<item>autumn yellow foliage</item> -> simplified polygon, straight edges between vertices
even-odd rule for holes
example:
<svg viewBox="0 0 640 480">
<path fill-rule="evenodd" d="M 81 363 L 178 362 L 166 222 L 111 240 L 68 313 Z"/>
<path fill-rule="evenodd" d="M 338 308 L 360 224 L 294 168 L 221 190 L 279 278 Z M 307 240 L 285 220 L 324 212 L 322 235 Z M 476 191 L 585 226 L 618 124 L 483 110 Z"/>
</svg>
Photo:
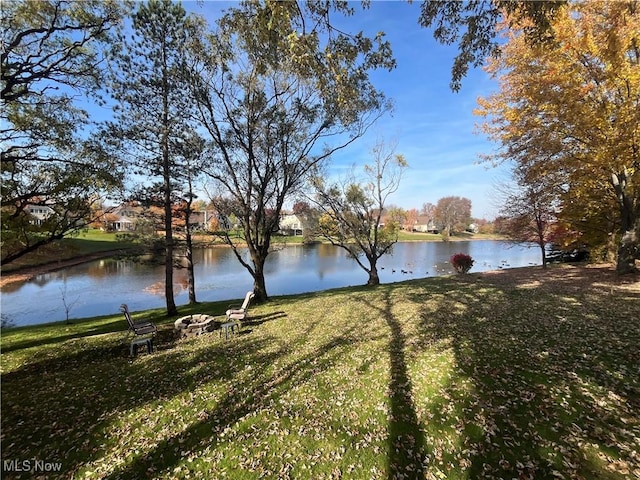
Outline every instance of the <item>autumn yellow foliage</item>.
<svg viewBox="0 0 640 480">
<path fill-rule="evenodd" d="M 493 95 L 479 99 L 476 113 L 484 119 L 480 129 L 503 148 L 488 160 L 495 162 L 512 161 L 534 181 L 550 176 L 560 181 L 563 220 L 584 234 L 584 238 L 594 246 L 614 236 L 618 259 L 617 270 L 621 273 L 635 270 L 634 260 L 640 256 L 638 245 L 640 224 L 640 4 L 636 2 L 580 2 L 569 4 L 558 12 L 552 23 L 553 39 L 536 43 L 528 40 L 521 30 L 506 30 L 503 54 L 489 63 L 487 69 L 499 83 L 501 89 Z"/>
</svg>

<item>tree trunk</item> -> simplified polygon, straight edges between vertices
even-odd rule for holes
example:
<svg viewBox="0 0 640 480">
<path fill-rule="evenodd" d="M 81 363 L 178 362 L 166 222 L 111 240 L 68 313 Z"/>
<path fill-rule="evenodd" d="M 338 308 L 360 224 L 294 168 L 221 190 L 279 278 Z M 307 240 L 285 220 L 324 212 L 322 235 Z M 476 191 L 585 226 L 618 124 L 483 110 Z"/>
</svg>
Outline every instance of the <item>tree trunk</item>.
<svg viewBox="0 0 640 480">
<path fill-rule="evenodd" d="M 638 253 L 638 236 L 635 230 L 632 228 L 623 233 L 618 248 L 616 271 L 619 274 L 627 274 L 636 272 L 635 260 Z"/>
<path fill-rule="evenodd" d="M 253 274 L 254 282 L 253 287 L 253 291 L 255 295 L 255 302 L 260 303 L 266 301 L 268 297 L 266 289 L 266 284 L 264 275 L 264 271 L 262 267 L 256 268 Z"/>
<path fill-rule="evenodd" d="M 166 300 L 167 316 L 172 316 L 177 314 L 177 310 L 174 299 L 173 280 L 173 251 L 174 251 L 171 219 L 171 207 L 170 194 L 167 189 L 165 193 L 165 248 L 165 296 Z"/>
<path fill-rule="evenodd" d="M 375 286 L 380 284 L 380 281 L 378 272 L 377 267 L 375 263 L 372 263 L 370 268 L 368 272 L 369 274 L 369 278 L 367 284 L 367 286 Z"/>
<path fill-rule="evenodd" d="M 628 194 L 628 173 L 625 167 L 623 171 L 612 175 L 612 183 L 618 200 L 620 217 L 620 238 L 618 248 L 616 271 L 619 274 L 626 274 L 636 272 L 635 260 L 638 256 L 639 241 L 638 236 L 640 217 L 638 219 L 637 199 Z"/>
<path fill-rule="evenodd" d="M 544 244 L 539 244 L 541 251 L 541 253 L 542 265 L 545 270 L 547 267 L 546 249 L 546 245 L 543 243 Z"/>
<path fill-rule="evenodd" d="M 195 288 L 194 261 L 193 263 L 193 245 L 191 233 L 190 228 L 187 223 L 186 229 L 186 255 L 187 267 L 188 289 L 189 303 L 193 304 L 197 303 L 196 299 Z M 189 221 L 189 216 L 187 216 L 187 222 Z"/>
<path fill-rule="evenodd" d="M 165 243 L 165 295 L 167 312 L 167 316 L 172 316 L 178 313 L 175 303 L 173 285 L 173 266 L 174 246 L 172 224 L 172 205 L 171 190 L 168 146 L 163 141 L 163 159 L 164 193 L 164 213 Z"/>
<path fill-rule="evenodd" d="M 167 312 L 167 316 L 172 316 L 178 313 L 175 303 L 173 285 L 173 257 L 174 249 L 172 215 L 172 204 L 170 172 L 168 139 L 165 132 L 165 137 L 162 143 L 164 190 L 164 217 L 165 239 L 165 295 Z"/>
<path fill-rule="evenodd" d="M 173 213 L 172 209 L 173 203 L 172 199 L 171 170 L 169 144 L 169 89 L 168 70 L 166 60 L 166 47 L 164 44 L 162 51 L 163 56 L 162 60 L 163 64 L 162 77 L 162 99 L 163 105 L 161 146 L 164 188 L 165 237 L 166 241 L 165 278 L 165 292 L 167 311 L 167 316 L 172 316 L 178 313 L 175 303 L 173 285 L 173 253 L 174 249 L 173 240 L 173 226 L 172 219 Z"/>
</svg>

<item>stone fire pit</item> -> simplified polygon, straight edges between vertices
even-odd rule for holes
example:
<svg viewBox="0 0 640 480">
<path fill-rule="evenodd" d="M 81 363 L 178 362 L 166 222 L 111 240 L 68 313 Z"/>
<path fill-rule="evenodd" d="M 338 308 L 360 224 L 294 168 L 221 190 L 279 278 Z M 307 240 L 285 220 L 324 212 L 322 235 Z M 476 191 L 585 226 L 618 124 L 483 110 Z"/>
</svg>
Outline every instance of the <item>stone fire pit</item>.
<svg viewBox="0 0 640 480">
<path fill-rule="evenodd" d="M 188 338 L 201 335 L 205 333 L 212 332 L 221 321 L 216 321 L 215 317 L 204 314 L 195 314 L 182 317 L 178 319 L 174 322 L 174 328 L 179 338 Z"/>
</svg>

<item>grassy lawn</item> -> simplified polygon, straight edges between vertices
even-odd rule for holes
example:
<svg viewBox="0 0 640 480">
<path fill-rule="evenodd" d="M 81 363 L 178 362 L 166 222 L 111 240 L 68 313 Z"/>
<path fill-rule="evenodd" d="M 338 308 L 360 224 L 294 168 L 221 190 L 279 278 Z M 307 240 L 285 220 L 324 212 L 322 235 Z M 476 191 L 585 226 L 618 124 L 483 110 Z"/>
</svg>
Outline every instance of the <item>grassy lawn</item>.
<svg viewBox="0 0 640 480">
<path fill-rule="evenodd" d="M 545 274 L 539 268 L 436 278 L 384 285 L 374 289 L 354 288 L 277 298 L 254 308 L 240 335 L 226 341 L 216 333 L 185 341 L 174 341 L 171 322 L 159 310 L 135 314 L 161 323 L 156 352 L 129 359 L 122 317 L 102 317 L 68 326 L 61 324 L 5 330 L 2 336 L 2 461 L 35 459 L 61 463 L 60 478 L 204 478 L 399 479 L 428 478 L 611 479 L 640 478 L 640 290 L 637 283 L 607 281 L 599 270 L 558 265 Z M 192 312 L 221 314 L 229 301 L 181 308 L 181 315 Z M 3 478 L 35 478 L 34 472 L 3 472 Z M 49 472 L 41 478 L 59 478 Z"/>
<path fill-rule="evenodd" d="M 132 243 L 128 242 L 119 241 L 114 233 L 103 232 L 99 230 L 90 229 L 47 245 L 32 253 L 28 254 L 4 267 L 3 272 L 8 273 L 22 268 L 26 268 L 74 258 L 104 252 L 109 252 L 122 249 L 128 249 L 134 246 Z"/>
</svg>

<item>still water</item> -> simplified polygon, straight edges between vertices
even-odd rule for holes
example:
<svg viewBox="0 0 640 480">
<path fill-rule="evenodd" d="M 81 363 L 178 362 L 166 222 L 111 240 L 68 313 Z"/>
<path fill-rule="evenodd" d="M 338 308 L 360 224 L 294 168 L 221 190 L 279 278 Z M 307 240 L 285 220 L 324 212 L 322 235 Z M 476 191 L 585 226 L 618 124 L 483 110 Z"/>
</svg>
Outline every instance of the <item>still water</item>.
<svg viewBox="0 0 640 480">
<path fill-rule="evenodd" d="M 26 282 L 8 284 L 1 292 L 2 319 L 14 325 L 25 325 L 64 320 L 68 310 L 70 319 L 117 313 L 120 303 L 127 303 L 132 311 L 164 307 L 164 266 L 150 265 L 129 260 L 104 259 L 37 276 Z M 393 254 L 382 257 L 378 263 L 381 283 L 387 283 L 453 273 L 448 259 L 455 253 L 465 253 L 471 255 L 475 261 L 472 272 L 536 265 L 540 265 L 540 254 L 537 248 L 496 241 L 472 241 L 468 242 L 412 242 L 395 244 Z M 309 246 L 288 246 L 269 255 L 266 266 L 266 282 L 268 294 L 272 296 L 324 290 L 331 288 L 365 284 L 369 276 L 341 249 L 330 245 L 321 244 Z M 227 247 L 196 250 L 195 255 L 196 296 L 198 301 L 208 301 L 241 299 L 247 291 L 252 289 L 252 278 Z M 175 301 L 178 306 L 188 302 L 186 269 L 177 269 L 174 274 L 175 288 Z"/>
</svg>

